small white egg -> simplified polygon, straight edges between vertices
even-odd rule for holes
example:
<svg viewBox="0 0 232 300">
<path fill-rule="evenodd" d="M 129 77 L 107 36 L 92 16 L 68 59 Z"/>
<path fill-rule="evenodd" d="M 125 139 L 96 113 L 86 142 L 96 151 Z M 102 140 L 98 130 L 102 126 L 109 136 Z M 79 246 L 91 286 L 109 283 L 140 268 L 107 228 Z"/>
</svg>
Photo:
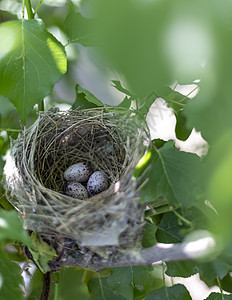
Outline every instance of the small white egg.
<svg viewBox="0 0 232 300">
<path fill-rule="evenodd" d="M 88 198 L 88 194 L 86 189 L 81 183 L 77 182 L 71 182 L 67 184 L 65 188 L 65 194 L 71 197 L 76 198 L 83 200 Z"/>
<path fill-rule="evenodd" d="M 69 181 L 69 182 L 73 181 L 82 182 L 87 182 L 87 181 L 92 173 L 93 173 L 91 166 L 86 163 L 82 162 L 79 162 L 79 163 L 72 165 L 64 172 L 64 176 L 65 180 Z"/>
<path fill-rule="evenodd" d="M 88 181 L 87 184 L 87 189 L 89 196 L 93 196 L 100 193 L 108 188 L 108 181 L 106 175 L 101 171 L 96 171 L 90 176 Z"/>
</svg>

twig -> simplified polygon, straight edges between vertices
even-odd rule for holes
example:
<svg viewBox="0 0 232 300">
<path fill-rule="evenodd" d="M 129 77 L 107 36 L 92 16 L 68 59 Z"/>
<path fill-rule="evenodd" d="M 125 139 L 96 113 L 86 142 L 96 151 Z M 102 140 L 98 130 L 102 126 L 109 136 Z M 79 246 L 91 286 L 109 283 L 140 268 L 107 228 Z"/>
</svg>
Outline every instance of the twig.
<svg viewBox="0 0 232 300">
<path fill-rule="evenodd" d="M 41 295 L 40 300 L 48 300 L 50 291 L 51 283 L 51 276 L 52 272 L 47 272 L 47 273 L 43 275 L 43 287 Z"/>
</svg>

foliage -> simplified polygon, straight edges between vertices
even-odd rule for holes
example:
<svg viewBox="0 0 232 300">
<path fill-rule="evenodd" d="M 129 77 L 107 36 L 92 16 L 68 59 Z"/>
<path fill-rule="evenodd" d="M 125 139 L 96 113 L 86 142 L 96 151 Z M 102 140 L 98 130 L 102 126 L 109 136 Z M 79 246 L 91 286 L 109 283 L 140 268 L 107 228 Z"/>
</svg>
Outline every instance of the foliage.
<svg viewBox="0 0 232 300">
<path fill-rule="evenodd" d="M 0 178 L 2 178 L 4 164 L 11 139 L 15 139 L 24 126 L 29 126 L 36 120 L 38 110 L 46 110 L 53 106 L 68 105 L 74 108 L 90 108 L 102 106 L 115 106 L 115 101 L 107 99 L 103 91 L 99 97 L 89 91 L 88 83 L 76 76 L 76 70 L 82 70 L 80 66 L 82 51 L 90 52 L 96 65 L 89 72 L 96 72 L 96 79 L 91 83 L 99 93 L 100 74 L 112 80 L 107 89 L 122 96 L 121 102 L 117 104 L 118 108 L 130 109 L 136 118 L 146 118 L 156 98 L 162 98 L 176 117 L 175 131 L 177 139 L 186 141 L 194 127 L 206 139 L 209 149 L 207 156 L 199 158 L 196 154 L 180 151 L 173 141 L 152 140 L 147 152 L 135 169 L 133 175 L 141 184 L 141 202 L 147 206 L 143 231 L 142 248 L 148 249 L 158 243 L 179 245 L 185 243 L 187 234 L 195 234 L 199 240 L 198 229 L 208 230 L 214 237 L 216 251 L 209 257 L 180 260 L 166 262 L 166 266 L 140 266 L 113 268 L 96 272 L 74 268 L 64 268 L 53 275 L 50 299 L 78 299 L 142 299 L 192 299 L 185 285 L 175 284 L 167 287 L 164 274 L 173 277 L 189 277 L 197 273 L 208 286 L 218 286 L 221 293 L 211 293 L 207 299 L 232 299 L 231 289 L 232 251 L 231 226 L 232 190 L 231 95 L 231 69 L 232 65 L 231 18 L 232 3 L 225 0 L 197 0 L 192 3 L 182 0 L 173 1 L 85 0 L 53 0 L 1 0 L 0 8 Z M 56 255 L 55 251 L 34 232 L 30 236 L 23 228 L 21 219 L 6 198 L 4 189 L 0 186 L 0 299 L 25 299 L 23 278 L 29 277 L 30 285 L 26 289 L 27 299 L 40 299 L 43 273 L 49 271 L 48 261 Z M 192 92 L 186 95 L 176 89 L 179 85 L 194 84 L 194 90 L 199 92 L 192 99 Z M 35 273 L 30 267 L 32 263 L 38 265 Z M 75 95 L 75 101 L 70 95 Z"/>
</svg>

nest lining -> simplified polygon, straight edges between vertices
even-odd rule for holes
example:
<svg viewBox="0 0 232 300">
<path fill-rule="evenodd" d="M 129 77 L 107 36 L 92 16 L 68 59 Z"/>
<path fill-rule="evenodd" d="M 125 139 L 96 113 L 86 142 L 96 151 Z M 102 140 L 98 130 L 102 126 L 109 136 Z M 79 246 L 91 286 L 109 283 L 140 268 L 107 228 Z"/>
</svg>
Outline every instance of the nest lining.
<svg viewBox="0 0 232 300">
<path fill-rule="evenodd" d="M 5 168 L 5 185 L 10 201 L 22 214 L 26 229 L 39 232 L 46 238 L 65 238 L 73 240 L 80 247 L 86 247 L 96 252 L 104 252 L 111 247 L 125 248 L 134 246 L 141 238 L 141 232 L 143 225 L 144 206 L 139 204 L 139 193 L 137 183 L 132 178 L 132 171 L 145 151 L 144 140 L 144 131 L 140 129 L 143 125 L 127 114 L 123 114 L 113 110 L 109 111 L 102 108 L 98 109 L 80 110 L 61 112 L 56 109 L 40 113 L 39 118 L 30 128 L 25 130 L 12 145 L 11 153 L 7 160 Z M 107 175 L 109 182 L 109 188 L 105 191 L 86 200 L 82 200 L 69 197 L 64 194 L 65 181 L 63 177 L 64 171 L 71 165 L 79 162 L 86 162 L 90 164 L 94 171 L 101 170 Z"/>
</svg>

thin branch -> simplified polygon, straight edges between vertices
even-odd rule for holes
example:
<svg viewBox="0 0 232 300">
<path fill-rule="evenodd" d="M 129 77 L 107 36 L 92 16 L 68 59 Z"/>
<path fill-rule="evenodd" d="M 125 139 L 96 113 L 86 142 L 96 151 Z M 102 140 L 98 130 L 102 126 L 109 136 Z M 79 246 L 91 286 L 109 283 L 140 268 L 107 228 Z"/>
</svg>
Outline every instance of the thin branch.
<svg viewBox="0 0 232 300">
<path fill-rule="evenodd" d="M 137 250 L 129 250 L 126 254 L 122 255 L 118 258 L 109 260 L 104 260 L 95 257 L 93 260 L 88 257 L 83 256 L 74 259 L 72 255 L 60 257 L 59 261 L 49 262 L 49 265 L 52 271 L 58 270 L 64 266 L 72 266 L 90 269 L 97 271 L 103 268 L 120 267 L 126 266 L 141 265 L 150 265 L 162 261 L 184 260 L 197 258 L 204 254 L 214 250 L 215 245 L 214 241 L 210 238 L 205 238 L 199 240 L 188 243 L 174 244 L 163 244 L 159 243 L 152 247 L 144 249 Z"/>
<path fill-rule="evenodd" d="M 51 276 L 52 272 L 47 272 L 47 273 L 43 275 L 43 287 L 41 295 L 40 300 L 48 300 L 50 292 L 51 284 Z"/>
</svg>

